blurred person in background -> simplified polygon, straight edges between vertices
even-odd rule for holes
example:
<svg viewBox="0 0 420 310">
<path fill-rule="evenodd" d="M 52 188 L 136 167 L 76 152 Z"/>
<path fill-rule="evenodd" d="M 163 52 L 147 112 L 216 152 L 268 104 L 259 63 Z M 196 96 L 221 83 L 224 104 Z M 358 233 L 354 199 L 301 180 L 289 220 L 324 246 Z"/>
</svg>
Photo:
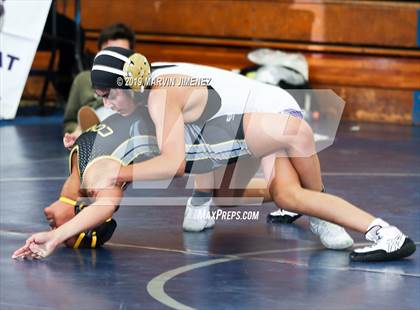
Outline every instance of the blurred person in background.
<svg viewBox="0 0 420 310">
<path fill-rule="evenodd" d="M 90 70 L 86 70 L 77 75 L 72 84 L 68 100 L 65 108 L 64 119 L 64 133 L 71 138 L 76 138 L 81 134 L 81 129 L 78 123 L 78 112 L 82 107 L 87 106 L 95 110 L 101 120 L 114 113 L 111 109 L 104 108 L 102 99 L 95 94 L 90 77 Z M 121 23 L 117 23 L 103 29 L 98 38 L 98 49 L 101 50 L 107 47 L 112 46 L 134 49 L 135 43 L 135 34 L 129 26 Z"/>
</svg>

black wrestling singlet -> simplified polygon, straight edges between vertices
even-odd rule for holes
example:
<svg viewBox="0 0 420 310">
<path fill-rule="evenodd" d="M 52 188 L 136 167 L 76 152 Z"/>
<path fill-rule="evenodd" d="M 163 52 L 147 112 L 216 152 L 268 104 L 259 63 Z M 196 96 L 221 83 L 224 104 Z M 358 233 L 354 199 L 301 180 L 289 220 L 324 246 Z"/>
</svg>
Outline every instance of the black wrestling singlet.
<svg viewBox="0 0 420 310">
<path fill-rule="evenodd" d="M 155 128 L 153 123 L 146 108 L 140 107 L 129 116 L 122 116 L 118 114 L 114 114 L 107 118 L 99 124 L 89 129 L 85 132 L 76 140 L 69 157 L 69 165 L 71 173 L 71 159 L 74 152 L 77 152 L 77 159 L 80 179 L 82 179 L 87 166 L 98 159 L 108 157 L 120 161 L 122 165 L 127 165 L 133 162 L 141 161 L 155 156 L 159 154 L 159 150 L 155 133 Z"/>
</svg>

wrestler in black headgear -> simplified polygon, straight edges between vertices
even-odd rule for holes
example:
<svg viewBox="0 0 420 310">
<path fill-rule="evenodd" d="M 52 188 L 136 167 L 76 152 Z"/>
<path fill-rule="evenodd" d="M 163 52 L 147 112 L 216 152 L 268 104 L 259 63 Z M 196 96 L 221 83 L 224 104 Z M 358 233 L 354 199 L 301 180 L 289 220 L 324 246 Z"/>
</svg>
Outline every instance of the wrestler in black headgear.
<svg viewBox="0 0 420 310">
<path fill-rule="evenodd" d="M 142 55 L 131 50 L 119 47 L 108 47 L 96 54 L 91 72 L 91 80 L 94 88 L 109 88 L 130 89 L 142 92 L 149 82 L 151 70 L 147 59 Z"/>
</svg>

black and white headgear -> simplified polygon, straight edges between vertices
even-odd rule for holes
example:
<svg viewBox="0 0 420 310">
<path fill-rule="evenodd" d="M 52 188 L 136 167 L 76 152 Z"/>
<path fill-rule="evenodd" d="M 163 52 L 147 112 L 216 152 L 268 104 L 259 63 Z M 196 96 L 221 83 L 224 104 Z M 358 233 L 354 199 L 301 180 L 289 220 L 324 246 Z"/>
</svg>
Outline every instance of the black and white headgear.
<svg viewBox="0 0 420 310">
<path fill-rule="evenodd" d="M 147 59 L 142 55 L 131 50 L 119 47 L 108 47 L 99 52 L 95 57 L 91 73 L 91 80 L 94 88 L 109 88 L 130 89 L 142 92 L 148 83 L 150 78 L 151 69 Z"/>
</svg>

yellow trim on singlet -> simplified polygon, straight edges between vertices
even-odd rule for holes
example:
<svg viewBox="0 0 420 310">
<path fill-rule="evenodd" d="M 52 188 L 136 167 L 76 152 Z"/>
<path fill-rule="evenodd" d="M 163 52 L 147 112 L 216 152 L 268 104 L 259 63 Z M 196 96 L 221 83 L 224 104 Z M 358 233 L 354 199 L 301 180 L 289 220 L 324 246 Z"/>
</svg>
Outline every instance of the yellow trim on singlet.
<svg viewBox="0 0 420 310">
<path fill-rule="evenodd" d="M 63 196 L 60 196 L 59 199 L 60 202 L 66 203 L 72 206 L 75 206 L 77 203 L 77 201 L 71 199 Z"/>
<path fill-rule="evenodd" d="M 97 239 L 96 232 L 95 230 L 92 234 L 92 237 L 91 248 L 95 248 L 96 247 Z"/>
<path fill-rule="evenodd" d="M 79 145 L 75 145 L 77 146 L 73 147 L 70 153 L 69 158 L 69 175 L 71 175 L 72 171 L 72 157 L 74 152 L 77 152 L 76 158 L 77 162 L 77 166 L 79 178 L 81 175 L 80 169 L 79 152 Z"/>
<path fill-rule="evenodd" d="M 82 180 L 83 182 L 83 178 L 87 171 L 89 167 L 90 167 L 97 161 L 103 159 L 109 159 L 114 160 L 121 164 L 123 166 L 128 166 L 125 164 L 119 159 L 110 155 L 103 155 L 98 157 L 97 157 L 91 161 L 87 164 L 83 174 Z"/>
<path fill-rule="evenodd" d="M 102 123 L 100 122 L 97 124 L 93 125 L 84 131 L 85 132 L 92 132 L 92 129 Z"/>
<path fill-rule="evenodd" d="M 83 232 L 79 234 L 78 238 L 73 247 L 73 249 L 77 249 L 80 245 L 80 244 L 85 236 L 85 233 Z"/>
</svg>

